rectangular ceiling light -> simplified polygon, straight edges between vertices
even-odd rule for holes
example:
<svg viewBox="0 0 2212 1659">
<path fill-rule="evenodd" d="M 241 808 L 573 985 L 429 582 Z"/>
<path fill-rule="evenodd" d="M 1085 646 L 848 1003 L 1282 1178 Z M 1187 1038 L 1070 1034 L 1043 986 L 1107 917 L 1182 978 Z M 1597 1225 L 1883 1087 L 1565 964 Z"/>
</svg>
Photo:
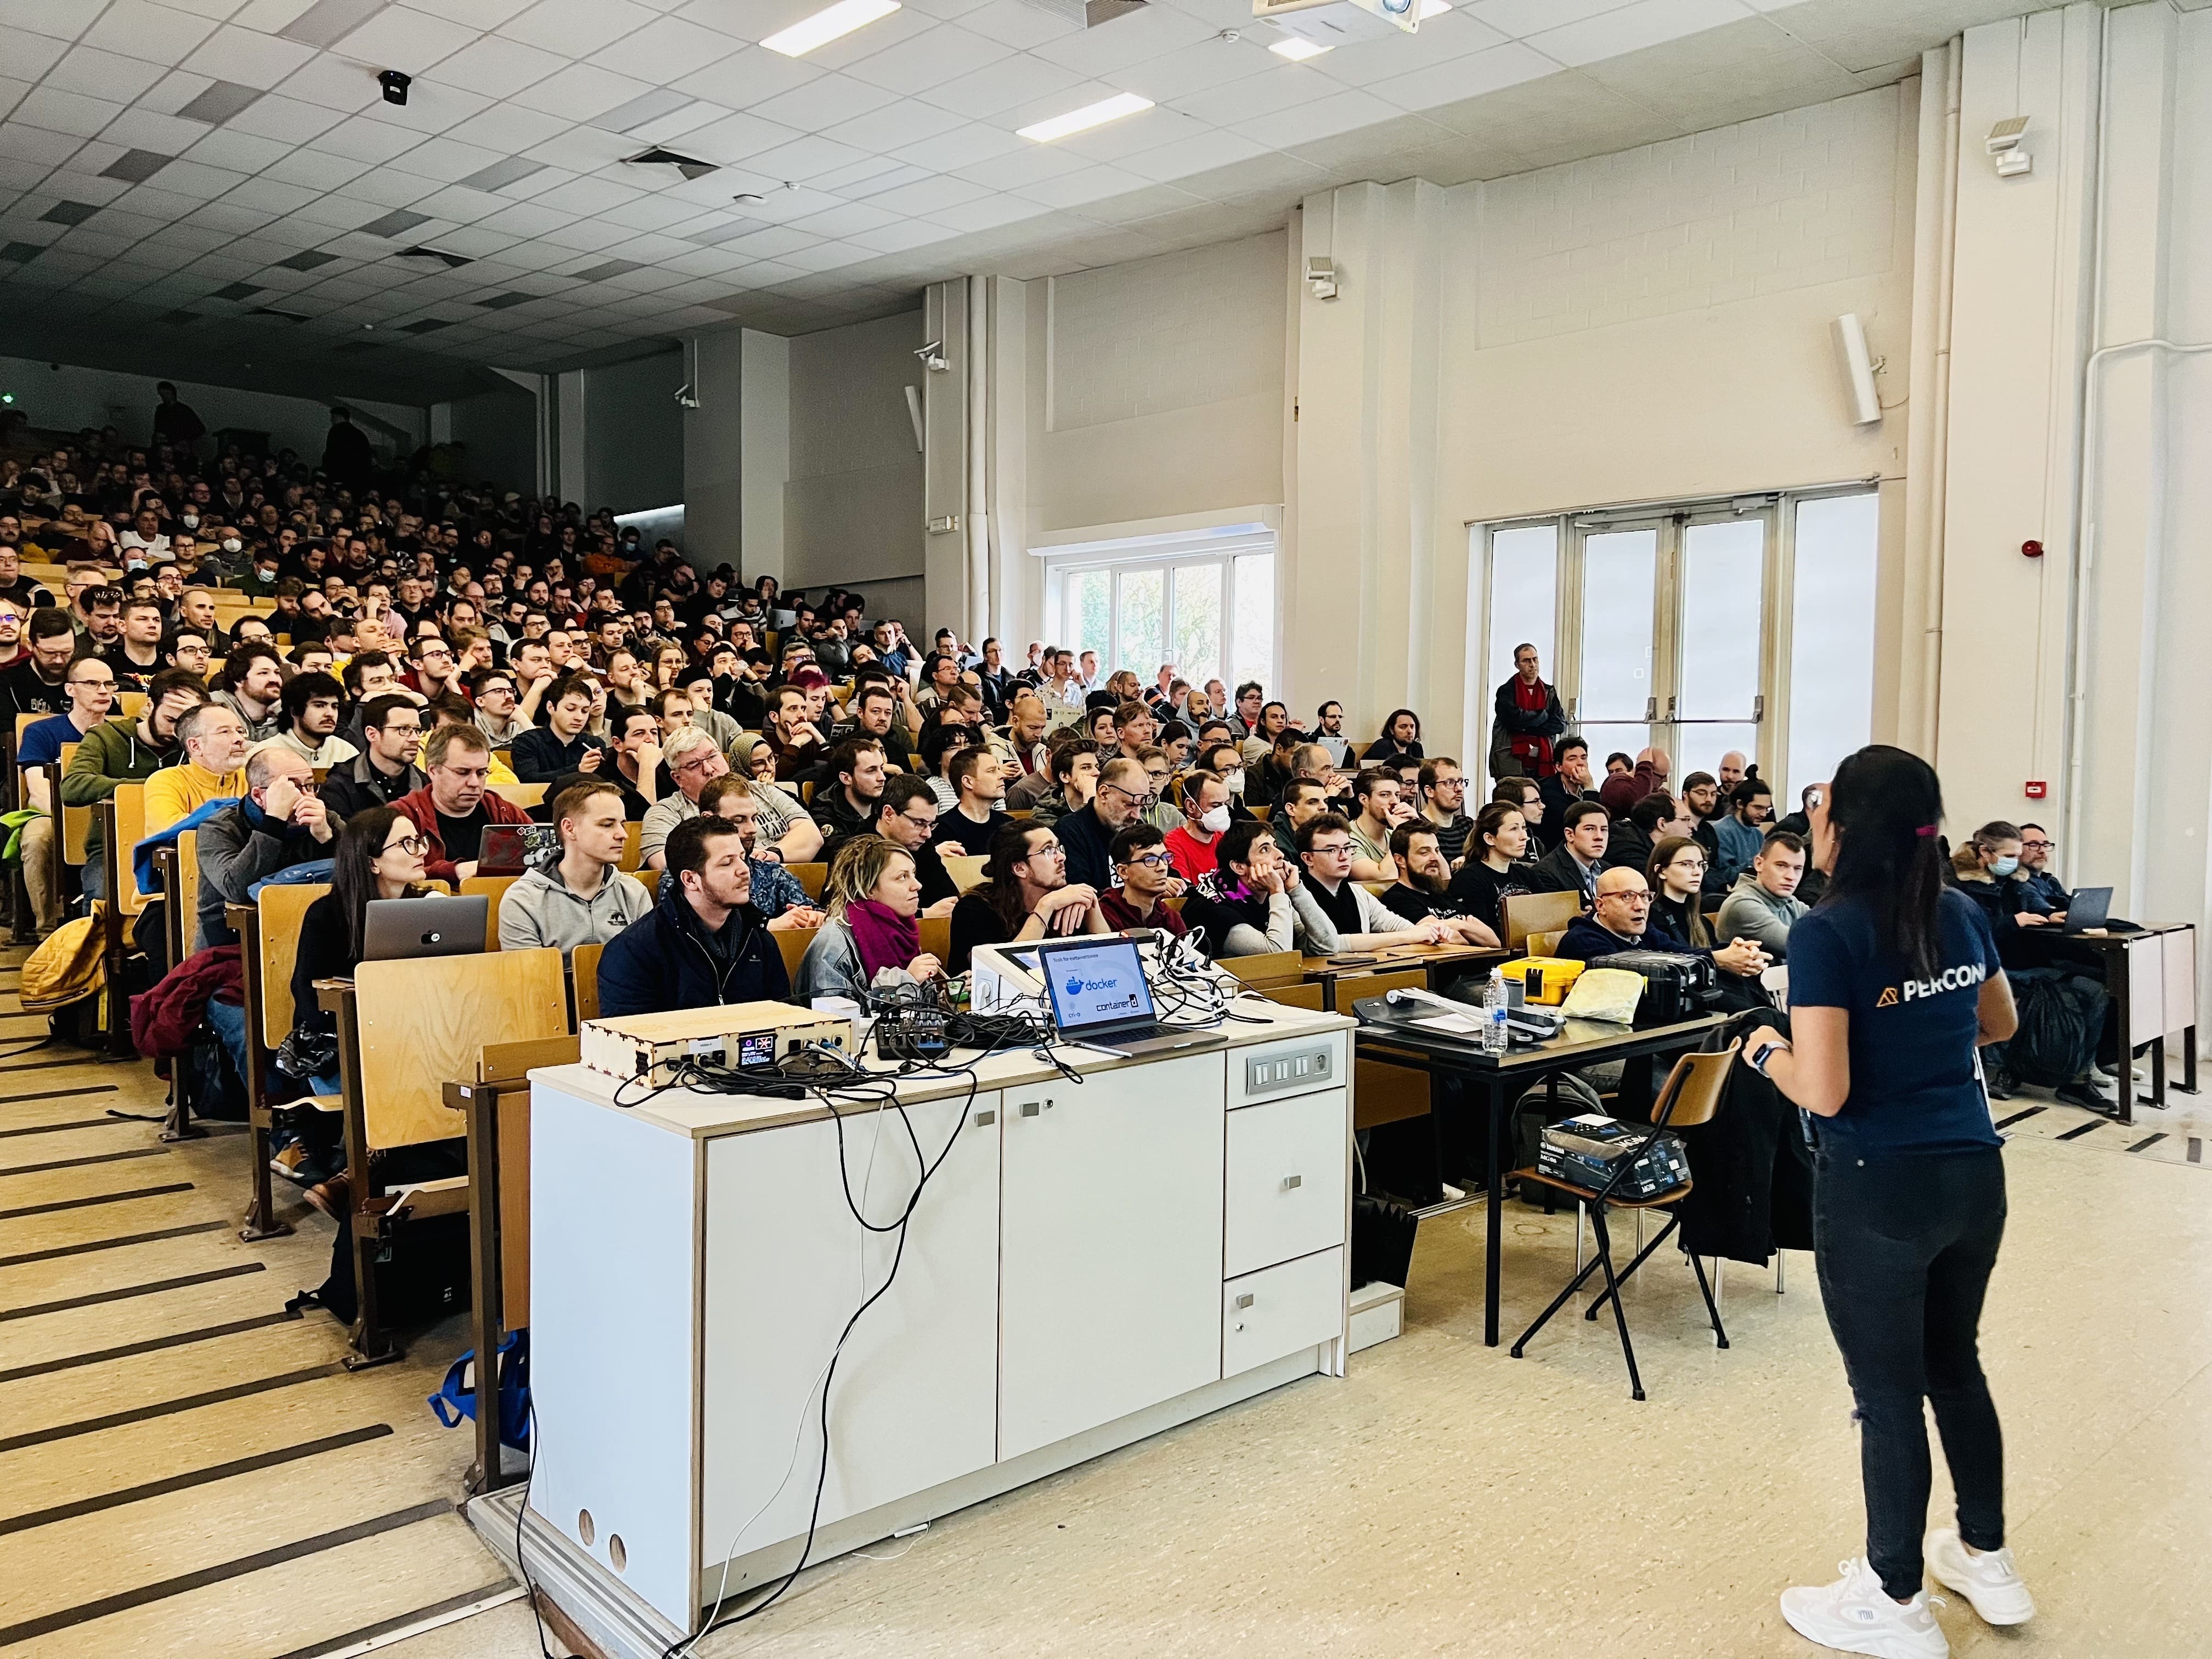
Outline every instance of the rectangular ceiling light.
<svg viewBox="0 0 2212 1659">
<path fill-rule="evenodd" d="M 842 0 L 760 42 L 763 47 L 795 58 L 893 13 L 900 9 L 899 0 Z"/>
<path fill-rule="evenodd" d="M 1301 62 L 1322 55 L 1334 48 L 1317 44 L 1304 38 L 1295 36 L 1270 46 L 1269 51 L 1293 62 Z"/>
<path fill-rule="evenodd" d="M 1417 15 L 1417 21 L 1450 11 L 1453 8 L 1450 0 L 1421 0 Z"/>
<path fill-rule="evenodd" d="M 1018 130 L 1018 136 L 1040 143 L 1052 142 L 1153 107 L 1153 101 L 1136 94 L 1126 93 Z"/>
</svg>

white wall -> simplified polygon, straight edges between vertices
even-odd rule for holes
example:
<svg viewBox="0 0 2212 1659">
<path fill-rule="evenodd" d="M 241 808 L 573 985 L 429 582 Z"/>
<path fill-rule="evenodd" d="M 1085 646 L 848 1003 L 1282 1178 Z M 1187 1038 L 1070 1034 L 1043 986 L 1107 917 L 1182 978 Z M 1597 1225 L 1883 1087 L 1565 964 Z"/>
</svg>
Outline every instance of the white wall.
<svg viewBox="0 0 2212 1659">
<path fill-rule="evenodd" d="M 834 582 L 851 584 L 921 575 L 924 555 L 921 454 L 916 452 L 902 391 L 921 372 L 911 353 L 923 343 L 919 311 L 793 338 L 788 342 L 789 471 L 784 495 L 783 580 L 787 586 L 817 587 Z"/>
<path fill-rule="evenodd" d="M 0 391 L 14 394 L 15 404 L 36 428 L 67 432 L 114 425 L 128 442 L 149 441 L 159 378 L 0 356 Z M 211 434 L 232 428 L 269 433 L 272 449 L 292 448 L 313 463 L 319 461 L 330 423 L 329 404 L 280 395 L 179 381 L 179 398 L 192 406 Z M 428 410 L 416 406 L 348 398 L 347 407 L 404 429 L 410 450 L 428 439 Z M 395 442 L 386 433 L 363 423 L 374 443 L 388 455 Z"/>
<path fill-rule="evenodd" d="M 580 499 L 588 512 L 605 507 L 623 513 L 676 505 L 684 500 L 684 446 L 683 411 L 674 397 L 684 377 L 683 353 L 672 350 L 608 367 L 581 371 L 586 438 L 585 495 Z"/>
<path fill-rule="evenodd" d="M 529 495 L 537 494 L 537 400 L 520 386 L 502 386 L 472 397 L 433 406 L 434 425 L 442 431 L 442 438 L 465 446 L 464 477 L 471 484 L 488 479 L 500 489 Z"/>
</svg>

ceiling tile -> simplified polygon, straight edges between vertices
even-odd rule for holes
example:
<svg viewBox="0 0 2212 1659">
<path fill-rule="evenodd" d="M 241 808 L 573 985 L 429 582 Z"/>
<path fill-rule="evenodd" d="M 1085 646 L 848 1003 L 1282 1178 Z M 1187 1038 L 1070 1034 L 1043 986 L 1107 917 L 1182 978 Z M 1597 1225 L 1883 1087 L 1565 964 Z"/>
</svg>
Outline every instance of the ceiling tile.
<svg viewBox="0 0 2212 1659">
<path fill-rule="evenodd" d="M 320 191 L 264 178 L 246 180 L 223 198 L 232 204 L 276 214 L 289 213 L 319 198 Z"/>
<path fill-rule="evenodd" d="M 1504 43 L 1510 37 L 1458 9 L 1425 20 L 1415 34 L 1395 33 L 1336 48 L 1305 65 L 1326 76 L 1348 85 L 1366 86 L 1390 77 L 1428 69 Z"/>
<path fill-rule="evenodd" d="M 1121 165 L 1140 178 L 1164 182 L 1267 153 L 1262 146 L 1254 140 L 1227 131 L 1216 130 L 1203 132 L 1127 157 Z"/>
<path fill-rule="evenodd" d="M 1364 91 L 1346 90 L 1291 109 L 1281 110 L 1239 125 L 1237 131 L 1273 149 L 1283 149 L 1306 140 L 1326 137 L 1395 117 L 1396 107 Z"/>
<path fill-rule="evenodd" d="M 340 112 L 353 113 L 374 106 L 381 109 L 380 93 L 370 69 L 325 54 L 321 54 L 285 80 L 276 90 L 285 97 Z M 428 85 L 410 91 L 410 98 L 422 102 L 435 98 L 441 89 Z"/>
<path fill-rule="evenodd" d="M 542 143 L 567 131 L 572 124 L 562 117 L 503 103 L 493 105 L 452 128 L 450 137 L 504 154 L 512 154 Z"/>
<path fill-rule="evenodd" d="M 235 131 L 227 127 L 210 131 L 185 153 L 191 160 L 250 174 L 262 172 L 290 153 L 290 147 L 274 140 Z"/>
<path fill-rule="evenodd" d="M 1082 83 L 1082 77 L 1060 65 L 1024 54 L 1017 54 L 987 64 L 938 85 L 928 86 L 913 94 L 922 100 L 974 119 L 988 117 Z"/>
<path fill-rule="evenodd" d="M 1284 70 L 1285 61 L 1255 41 L 1259 31 L 1246 31 L 1237 43 L 1212 39 L 1128 68 L 1113 77 L 1117 86 L 1164 105 L 1199 92 L 1252 76 Z"/>
<path fill-rule="evenodd" d="M 802 181 L 860 159 L 861 153 L 818 136 L 809 136 L 748 158 L 749 168 L 774 179 Z"/>
<path fill-rule="evenodd" d="M 153 86 L 166 73 L 162 65 L 82 45 L 71 48 L 45 76 L 45 87 L 122 102 L 133 100 Z"/>
<path fill-rule="evenodd" d="M 329 191 L 359 176 L 369 164 L 304 148 L 295 149 L 269 167 L 264 176 L 279 181 L 307 186 L 319 191 Z"/>
<path fill-rule="evenodd" d="M 1243 77 L 1212 88 L 1177 98 L 1171 107 L 1211 125 L 1228 127 L 1246 120 L 1330 97 L 1341 90 L 1340 85 L 1305 65 L 1289 65 L 1267 75 Z"/>
<path fill-rule="evenodd" d="M 803 136 L 792 129 L 746 112 L 739 112 L 686 134 L 683 145 L 685 153 L 723 165 L 752 157 L 795 140 Z"/>
<path fill-rule="evenodd" d="M 575 64 L 516 94 L 512 101 L 525 108 L 565 115 L 570 122 L 586 121 L 635 100 L 652 88 L 645 82 L 586 64 Z"/>
<path fill-rule="evenodd" d="M 897 252 L 951 239 L 956 233 L 945 227 L 925 221 L 908 219 L 898 221 L 874 230 L 854 233 L 848 240 L 879 253 Z"/>
<path fill-rule="evenodd" d="M 310 141 L 307 148 L 372 164 L 386 162 L 424 143 L 422 135 L 369 118 L 356 117 L 345 120 Z"/>
<path fill-rule="evenodd" d="M 84 144 L 80 137 L 10 123 L 0 134 L 0 143 L 3 143 L 9 159 L 26 163 L 56 167 L 70 157 Z"/>
<path fill-rule="evenodd" d="M 93 14 L 79 0 L 8 0 L 0 9 L 0 21 L 11 30 L 23 30 L 50 39 L 70 41 L 83 32 Z"/>
<path fill-rule="evenodd" d="M 741 110 L 819 78 L 825 72 L 807 64 L 757 47 L 748 47 L 692 72 L 672 82 L 677 89 Z"/>
<path fill-rule="evenodd" d="M 315 57 L 313 49 L 252 31 L 227 25 L 220 27 L 181 63 L 179 67 L 265 90 L 271 89 Z"/>
<path fill-rule="evenodd" d="M 1622 7 L 1626 0 L 1460 0 L 1465 15 L 1511 38 L 1522 38 Z"/>
<path fill-rule="evenodd" d="M 1509 43 L 1426 69 L 1374 82 L 1366 89 L 1405 110 L 1423 110 L 1443 106 L 1560 72 L 1559 64 L 1520 41 Z"/>
<path fill-rule="evenodd" d="M 915 94 L 1013 54 L 1012 46 L 959 26 L 942 25 L 924 30 L 896 47 L 851 64 L 846 72 L 864 82 L 898 93 Z"/>
<path fill-rule="evenodd" d="M 216 20 L 142 0 L 114 0 L 82 35 L 86 44 L 161 64 L 175 64 L 214 33 Z M 60 0 L 51 9 L 71 11 L 82 21 L 95 9 L 81 0 Z M 39 25 L 10 16 L 10 25 L 35 28 Z"/>
<path fill-rule="evenodd" d="M 1741 19 L 1750 14 L 1741 0 L 1634 0 L 1633 3 L 1564 27 L 1547 29 L 1527 37 L 1529 45 L 1571 67 L 1595 62 Z"/>
<path fill-rule="evenodd" d="M 245 181 L 246 174 L 187 161 L 177 161 L 163 170 L 161 176 L 162 188 L 175 194 L 210 202 Z"/>
<path fill-rule="evenodd" d="M 895 94 L 844 75 L 826 75 L 800 88 L 784 93 L 753 106 L 750 112 L 804 131 L 817 132 L 840 123 L 866 115 L 894 102 Z"/>
<path fill-rule="evenodd" d="M 653 84 L 665 83 L 678 66 L 693 71 L 720 61 L 738 51 L 742 44 L 731 36 L 675 16 L 661 16 L 594 53 L 592 60 L 603 68 Z"/>
<path fill-rule="evenodd" d="M 569 60 L 539 47 L 495 35 L 486 35 L 461 48 L 439 65 L 434 78 L 498 99 L 507 97 L 561 70 Z"/>
<path fill-rule="evenodd" d="M 343 118 L 343 112 L 274 93 L 264 96 L 225 125 L 228 131 L 245 132 L 295 145 L 301 144 L 324 132 Z"/>
<path fill-rule="evenodd" d="M 51 132 L 86 139 L 98 135 L 122 112 L 123 105 L 44 86 L 33 88 L 17 106 L 11 117 L 11 124 L 22 124 Z"/>
<path fill-rule="evenodd" d="M 449 135 L 425 140 L 394 164 L 399 171 L 443 184 L 454 183 L 507 158 L 497 151 L 465 142 Z"/>
<path fill-rule="evenodd" d="M 347 58 L 416 76 L 424 75 L 477 39 L 477 31 L 464 24 L 408 6 L 392 5 L 375 15 L 344 39 L 335 50 Z"/>
<path fill-rule="evenodd" d="M 1038 56 L 1063 65 L 1087 77 L 1104 76 L 1217 36 L 1218 28 L 1208 21 L 1165 6 L 1148 5 L 1142 10 L 1115 21 L 1111 27 L 1096 27 L 1073 33 L 1029 47 Z M 966 26 L 978 27 L 975 15 L 970 16 Z M 1248 16 L 1243 27 L 1252 27 Z"/>
<path fill-rule="evenodd" d="M 907 146 L 961 125 L 963 118 L 954 112 L 907 100 L 898 100 L 867 113 L 821 129 L 823 136 L 861 150 L 890 155 L 901 153 Z"/>
<path fill-rule="evenodd" d="M 498 27 L 502 35 L 580 59 L 653 21 L 656 15 L 630 0 L 539 0 Z"/>
<path fill-rule="evenodd" d="M 579 178 L 531 198 L 540 205 L 578 216 L 595 216 L 639 200 L 646 192 L 612 181 L 597 178 Z"/>
</svg>

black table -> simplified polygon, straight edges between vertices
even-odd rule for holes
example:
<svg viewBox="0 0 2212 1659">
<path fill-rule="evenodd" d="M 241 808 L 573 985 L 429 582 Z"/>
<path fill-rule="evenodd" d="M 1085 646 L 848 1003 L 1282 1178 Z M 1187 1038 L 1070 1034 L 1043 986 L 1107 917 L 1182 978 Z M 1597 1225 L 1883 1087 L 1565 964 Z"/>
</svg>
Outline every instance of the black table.
<svg viewBox="0 0 2212 1659">
<path fill-rule="evenodd" d="M 1486 1098 L 1488 1159 L 1485 1345 L 1498 1345 L 1504 1182 L 1508 1154 L 1504 1133 L 1513 1102 L 1531 1085 L 1583 1066 L 1695 1048 L 1732 1016 L 1715 1012 L 1661 1026 L 1634 1028 L 1602 1021 L 1570 1019 L 1559 1036 L 1543 1043 L 1492 1055 L 1482 1049 L 1478 1038 L 1447 1032 L 1426 1032 L 1408 1024 L 1362 1024 L 1354 1035 L 1357 1056 L 1458 1079 Z"/>
</svg>

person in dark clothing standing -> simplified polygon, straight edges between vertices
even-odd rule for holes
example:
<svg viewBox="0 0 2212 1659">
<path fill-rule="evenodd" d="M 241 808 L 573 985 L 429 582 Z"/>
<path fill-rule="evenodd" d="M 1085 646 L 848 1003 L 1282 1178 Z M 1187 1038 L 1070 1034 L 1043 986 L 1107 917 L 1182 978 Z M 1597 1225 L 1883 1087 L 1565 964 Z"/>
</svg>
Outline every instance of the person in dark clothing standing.
<svg viewBox="0 0 2212 1659">
<path fill-rule="evenodd" d="M 1780 1598 L 1784 1619 L 1806 1638 L 1843 1651 L 1941 1657 L 1949 1647 L 1928 1608 L 1923 1571 L 1966 1597 L 1988 1623 L 2013 1626 L 2033 1617 L 2033 1603 L 2004 1541 L 2002 1429 L 1978 1355 L 1978 1325 L 2008 1210 L 2002 1146 L 1978 1073 L 1976 1048 L 2010 1038 L 2018 1018 L 1990 927 L 1973 902 L 1943 884 L 1941 783 L 1926 763 L 1899 749 L 1873 744 L 1848 757 L 1809 811 L 1817 864 L 1832 878 L 1820 905 L 1794 925 L 1790 941 L 1791 1036 L 1762 1030 L 1747 1042 L 1741 1058 L 1812 1116 L 1815 1128 L 1814 1238 L 1824 1305 L 1854 1395 L 1868 1522 L 1866 1550 L 1832 1586 L 1792 1588 Z M 1957 1526 L 1923 1535 L 1931 1483 L 1923 1401 L 1932 1404 L 1957 1499 Z"/>
<path fill-rule="evenodd" d="M 158 403 L 151 421 L 155 440 L 191 452 L 207 431 L 204 422 L 191 406 L 180 400 L 175 384 L 164 380 L 157 383 Z"/>
<path fill-rule="evenodd" d="M 322 469 L 334 483 L 356 490 L 371 479 L 375 465 L 373 448 L 366 434 L 351 423 L 349 410 L 341 404 L 331 408 L 330 427 L 322 459 Z"/>
<path fill-rule="evenodd" d="M 1491 772 L 1495 778 L 1516 771 L 1541 781 L 1557 770 L 1553 744 L 1567 731 L 1567 721 L 1556 689 L 1540 679 L 1540 655 L 1534 643 L 1522 643 L 1514 651 L 1516 674 L 1498 687 L 1494 698 Z"/>
</svg>

